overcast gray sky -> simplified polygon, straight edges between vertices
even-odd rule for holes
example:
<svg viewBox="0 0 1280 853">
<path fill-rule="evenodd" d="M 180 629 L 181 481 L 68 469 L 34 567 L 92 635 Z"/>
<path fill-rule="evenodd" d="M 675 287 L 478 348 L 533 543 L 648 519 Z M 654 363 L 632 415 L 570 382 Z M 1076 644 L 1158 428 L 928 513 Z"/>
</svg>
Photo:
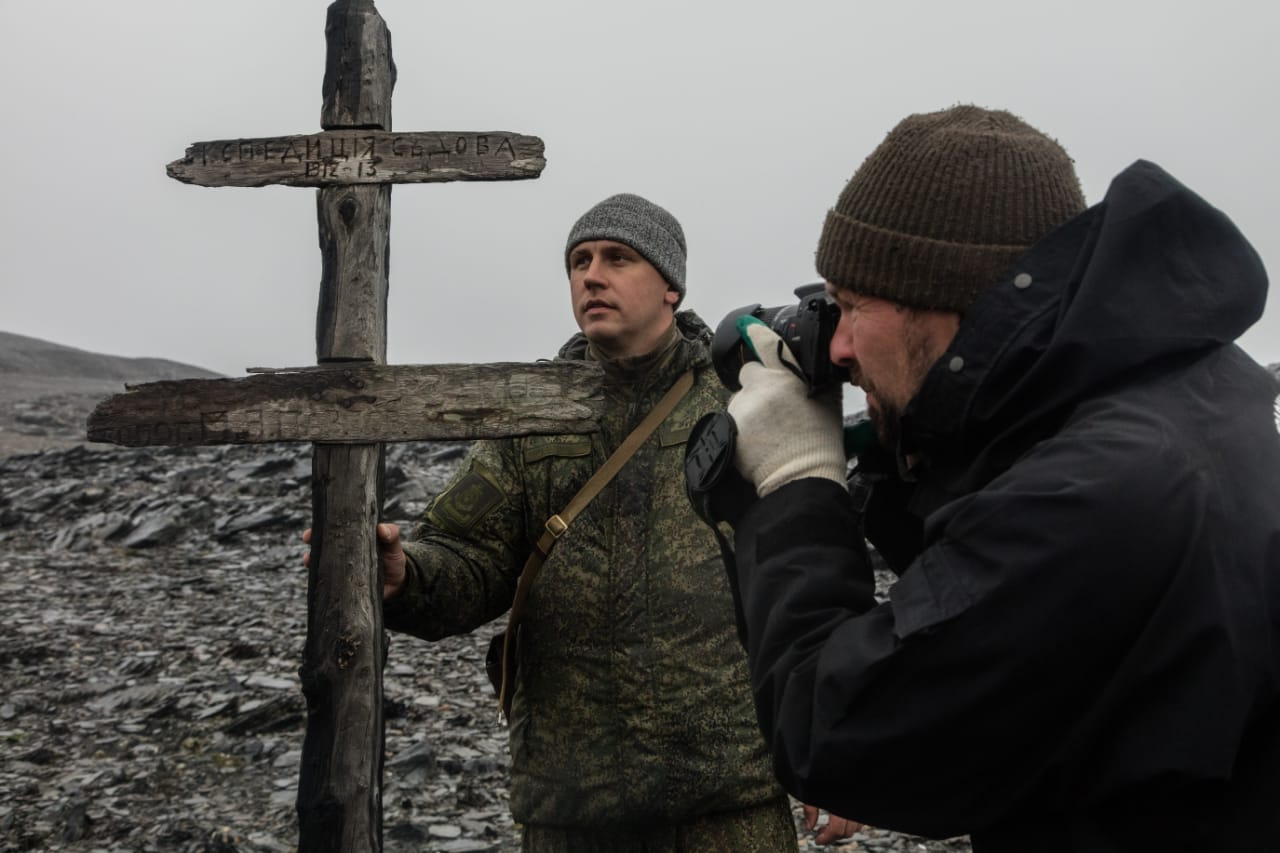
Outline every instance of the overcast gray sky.
<svg viewBox="0 0 1280 853">
<path fill-rule="evenodd" d="M 1009 109 L 1061 141 L 1074 158 L 1089 202 L 1100 200 L 1112 176 L 1139 157 L 1154 160 L 1235 219 L 1273 272 L 1280 262 L 1277 6 L 1252 0 L 1044 3 L 985 0 L 950 3 L 793 0 L 782 2 L 541 0 L 537 3 L 378 0 L 390 29 L 399 76 L 392 105 L 396 130 L 503 130 L 540 136 L 549 162 L 538 181 L 395 186 L 392 195 L 389 360 L 398 364 L 529 360 L 550 355 L 574 331 L 561 255 L 569 225 L 588 206 L 617 191 L 639 192 L 679 217 L 689 239 L 689 306 L 712 324 L 741 304 L 788 302 L 795 286 L 815 279 L 813 255 L 823 217 L 851 173 L 901 117 L 962 102 Z M 215 3 L 0 0 L 5 43 L 0 59 L 7 117 L 0 141 L 4 178 L 0 201 L 0 329 L 104 353 L 172 358 L 238 376 L 248 367 L 312 364 L 320 263 L 312 188 L 195 188 L 167 178 L 164 167 L 194 141 L 318 132 L 327 0 L 221 0 Z M 1262 362 L 1280 362 L 1280 298 L 1273 290 L 1266 316 L 1241 342 Z"/>
</svg>

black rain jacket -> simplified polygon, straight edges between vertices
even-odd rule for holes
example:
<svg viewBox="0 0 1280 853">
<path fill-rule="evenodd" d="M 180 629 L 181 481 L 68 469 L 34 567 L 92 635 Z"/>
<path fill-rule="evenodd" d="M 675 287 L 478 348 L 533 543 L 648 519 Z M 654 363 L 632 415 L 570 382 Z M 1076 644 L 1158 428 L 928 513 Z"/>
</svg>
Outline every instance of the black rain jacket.
<svg viewBox="0 0 1280 853">
<path fill-rule="evenodd" d="M 735 573 L 758 715 L 782 783 L 800 800 L 879 826 L 938 838 L 970 833 L 974 851 L 1280 851 L 1280 389 L 1274 377 L 1231 343 L 1262 314 L 1268 284 L 1260 259 L 1229 219 L 1153 164 L 1139 161 L 1116 178 L 1105 199 L 1036 244 L 966 315 L 956 338 L 904 414 L 901 447 L 925 458 L 909 484 L 892 475 L 875 486 L 865 516 L 868 537 L 901 573 L 886 602 L 877 604 L 853 498 L 829 480 L 797 480 L 754 503 L 737 525 Z"/>
</svg>

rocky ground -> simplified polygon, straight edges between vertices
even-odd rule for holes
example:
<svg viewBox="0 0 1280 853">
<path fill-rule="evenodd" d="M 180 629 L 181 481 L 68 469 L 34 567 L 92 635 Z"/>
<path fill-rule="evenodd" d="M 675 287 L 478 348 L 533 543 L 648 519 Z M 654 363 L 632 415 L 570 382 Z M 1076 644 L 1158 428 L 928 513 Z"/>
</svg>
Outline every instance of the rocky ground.
<svg viewBox="0 0 1280 853">
<path fill-rule="evenodd" d="M 46 385 L 47 393 L 9 396 L 0 412 L 0 785 L 0 851 L 291 851 L 297 842 L 294 802 L 305 713 L 297 675 L 305 632 L 306 575 L 299 536 L 310 515 L 310 450 L 303 446 L 133 450 L 79 442 L 94 392 Z M 506 851 L 518 849 L 518 832 L 506 810 L 506 739 L 483 668 L 483 651 L 496 626 L 436 645 L 393 636 L 386 671 L 385 850 Z M 389 519 L 411 519 L 450 473 L 462 450 L 454 444 L 391 445 L 388 456 Z M 870 829 L 838 849 L 909 851 L 969 850 L 964 839 L 935 843 Z M 802 848 L 813 843 L 800 831 Z"/>
</svg>

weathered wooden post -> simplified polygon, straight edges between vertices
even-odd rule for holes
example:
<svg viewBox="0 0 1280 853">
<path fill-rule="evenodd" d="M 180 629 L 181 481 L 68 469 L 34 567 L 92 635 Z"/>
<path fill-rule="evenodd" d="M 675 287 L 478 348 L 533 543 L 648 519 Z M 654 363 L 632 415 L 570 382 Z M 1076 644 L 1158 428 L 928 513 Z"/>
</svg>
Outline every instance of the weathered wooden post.
<svg viewBox="0 0 1280 853">
<path fill-rule="evenodd" d="M 309 565 L 307 637 L 299 676 L 308 709 L 297 799 L 300 849 L 382 850 L 382 775 L 384 750 L 381 601 L 374 529 L 382 511 L 382 444 L 313 446 L 311 559 Z M 316 193 L 322 268 L 316 333 L 318 362 L 347 361 L 385 363 L 391 185 L 385 184 L 324 186 Z M 325 131 L 391 130 L 391 99 L 395 78 L 389 31 L 370 0 L 340 0 L 329 6 L 325 28 L 326 50 L 321 127 Z"/>
<path fill-rule="evenodd" d="M 171 178 L 206 186 L 259 186 L 274 184 L 316 187 L 322 270 L 317 327 L 317 368 L 270 372 L 240 380 L 199 380 L 151 383 L 104 401 L 90 417 L 88 438 L 135 446 L 291 440 L 313 440 L 313 514 L 306 645 L 300 674 L 308 710 L 297 802 L 301 851 L 368 851 L 381 849 L 382 699 L 382 618 L 374 527 L 380 513 L 381 441 L 496 436 L 545 432 L 592 431 L 602 408 L 599 372 L 589 364 L 386 367 L 390 183 L 537 178 L 545 163 L 540 139 L 505 132 L 392 133 L 391 98 L 395 75 L 388 29 L 371 0 L 338 0 L 329 6 L 326 27 L 327 52 L 320 134 L 196 143 L 167 168 Z"/>
</svg>

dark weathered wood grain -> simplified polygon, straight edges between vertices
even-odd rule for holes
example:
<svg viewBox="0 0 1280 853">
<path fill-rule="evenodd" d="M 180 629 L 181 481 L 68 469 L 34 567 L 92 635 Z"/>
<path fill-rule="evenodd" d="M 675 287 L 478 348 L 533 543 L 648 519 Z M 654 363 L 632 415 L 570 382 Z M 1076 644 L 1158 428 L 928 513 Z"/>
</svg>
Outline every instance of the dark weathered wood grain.
<svg viewBox="0 0 1280 853">
<path fill-rule="evenodd" d="M 193 142 L 183 157 L 166 165 L 168 176 L 185 183 L 214 187 L 227 186 L 252 187 L 279 185 L 312 187 L 358 184 L 426 183 L 460 181 L 513 180 L 538 178 L 546 163 L 542 139 L 508 131 L 452 131 L 397 133 L 371 129 L 349 129 L 305 135 Z"/>
<path fill-rule="evenodd" d="M 370 187 L 329 187 L 317 191 L 317 210 L 322 266 L 316 330 L 318 361 L 364 360 L 385 363 L 386 345 L 389 244 L 390 186 Z"/>
<path fill-rule="evenodd" d="M 184 446 L 292 441 L 354 443 L 489 438 L 536 433 L 584 433 L 595 429 L 602 410 L 601 372 L 597 366 L 583 362 L 548 362 L 439 365 L 383 365 L 355 363 L 272 372 L 237 379 L 173 380 L 142 384 L 101 401 L 88 420 L 88 440 L 131 446 Z"/>
<path fill-rule="evenodd" d="M 347 447 L 317 445 L 313 451 L 313 509 L 306 640 L 300 674 L 308 709 L 296 806 L 299 822 L 299 850 L 343 852 L 382 850 L 382 781 L 384 734 L 382 712 L 383 627 L 375 526 L 381 515 L 382 445 L 366 443 Z M 390 186 L 323 188 L 318 193 L 322 277 L 317 323 L 317 361 L 322 362 L 359 359 L 373 369 L 385 363 Z M 348 128 L 391 128 L 391 96 L 395 77 L 388 29 L 370 0 L 338 0 L 329 6 L 326 21 L 326 69 L 323 87 L 322 127 L 337 131 Z M 355 407 L 365 388 L 347 378 L 348 388 L 357 391 L 344 399 Z"/>
<path fill-rule="evenodd" d="M 381 444 L 315 447 L 313 454 L 313 525 L 309 565 L 307 633 L 300 678 L 308 709 L 298 789 L 299 850 L 336 851 L 376 851 L 381 849 L 381 785 L 383 758 L 381 588 L 374 533 L 381 505 Z"/>
<path fill-rule="evenodd" d="M 326 18 L 326 67 L 322 85 L 323 99 L 321 127 L 326 129 L 360 127 L 391 130 L 391 100 L 396 77 L 389 29 L 371 0 L 341 0 L 330 5 Z"/>
</svg>

